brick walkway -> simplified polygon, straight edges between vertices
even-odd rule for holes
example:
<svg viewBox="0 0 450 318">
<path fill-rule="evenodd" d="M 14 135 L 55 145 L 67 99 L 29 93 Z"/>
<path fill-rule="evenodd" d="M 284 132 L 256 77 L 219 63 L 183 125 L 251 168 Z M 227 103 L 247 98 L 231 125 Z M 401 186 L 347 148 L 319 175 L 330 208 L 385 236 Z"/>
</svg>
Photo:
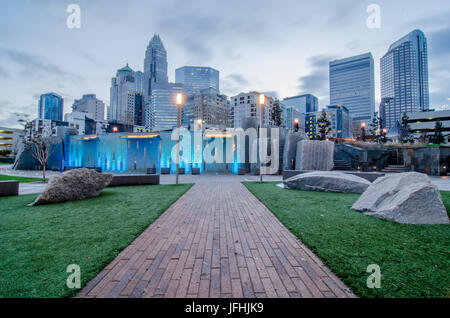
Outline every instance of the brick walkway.
<svg viewBox="0 0 450 318">
<path fill-rule="evenodd" d="M 353 297 L 353 295 L 341 281 L 306 247 L 279 222 L 273 214 L 240 183 L 236 182 L 196 184 L 172 206 L 101 272 L 79 293 L 78 297 Z"/>
</svg>

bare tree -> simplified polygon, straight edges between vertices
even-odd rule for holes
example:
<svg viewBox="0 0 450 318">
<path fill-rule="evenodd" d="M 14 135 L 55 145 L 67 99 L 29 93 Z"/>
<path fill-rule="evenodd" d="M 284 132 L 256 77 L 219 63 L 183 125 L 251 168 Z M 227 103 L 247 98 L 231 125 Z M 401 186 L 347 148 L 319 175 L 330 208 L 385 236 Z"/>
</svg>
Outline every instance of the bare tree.
<svg viewBox="0 0 450 318">
<path fill-rule="evenodd" d="M 37 135 L 39 136 L 32 137 L 28 140 L 24 140 L 25 149 L 29 151 L 32 156 L 38 161 L 41 166 L 43 174 L 43 181 L 45 184 L 46 180 L 45 178 L 46 166 L 49 158 L 52 152 L 52 145 L 54 144 L 49 137 L 44 137 L 41 135 Z"/>
</svg>

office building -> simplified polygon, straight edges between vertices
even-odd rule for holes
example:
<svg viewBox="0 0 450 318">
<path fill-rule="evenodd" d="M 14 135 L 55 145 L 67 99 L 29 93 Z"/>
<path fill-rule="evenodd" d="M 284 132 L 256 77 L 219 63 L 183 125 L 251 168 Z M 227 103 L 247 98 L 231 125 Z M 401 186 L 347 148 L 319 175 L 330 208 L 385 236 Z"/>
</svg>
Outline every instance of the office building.
<svg viewBox="0 0 450 318">
<path fill-rule="evenodd" d="M 200 121 L 202 128 L 223 128 L 230 127 L 229 117 L 230 119 L 230 105 L 227 96 L 219 93 L 219 91 L 213 88 L 209 88 L 200 90 L 200 93 L 193 95 L 191 99 L 184 105 L 182 110 L 183 122 L 184 125 L 190 125 L 192 127 Z"/>
<path fill-rule="evenodd" d="M 145 126 L 152 131 L 171 129 L 177 126 L 178 107 L 176 103 L 176 96 L 179 92 L 185 96 L 183 84 L 171 83 L 154 83 L 152 87 L 152 93 L 151 98 L 148 99 L 148 103 L 145 110 Z"/>
<path fill-rule="evenodd" d="M 145 55 L 144 63 L 143 84 L 143 88 L 144 98 L 151 96 L 153 87 L 155 83 L 168 83 L 168 72 L 167 53 L 161 40 L 159 36 L 155 34 L 147 47 Z"/>
<path fill-rule="evenodd" d="M 58 121 L 62 121 L 63 117 L 63 98 L 59 95 L 55 93 L 49 93 L 45 94 L 41 94 L 38 105 L 38 119 L 45 119 Z"/>
<path fill-rule="evenodd" d="M 97 120 L 105 120 L 105 104 L 101 100 L 97 99 L 95 94 L 84 94 L 80 100 L 75 100 L 72 108 L 74 112 L 83 112 L 88 114 L 92 119 Z"/>
<path fill-rule="evenodd" d="M 297 108 L 292 106 L 287 106 L 283 105 L 282 109 L 283 113 L 283 121 L 285 128 L 290 129 L 288 130 L 293 130 L 296 120 L 297 120 L 299 124 L 299 128 L 304 132 L 305 126 L 306 115 L 303 113 L 299 112 Z"/>
<path fill-rule="evenodd" d="M 136 92 L 135 73 L 128 65 L 118 70 L 115 77 L 111 80 L 110 99 L 111 114 L 109 117 L 110 120 L 116 121 L 125 124 L 133 125 L 135 117 L 135 98 Z"/>
<path fill-rule="evenodd" d="M 230 103 L 233 110 L 233 127 L 238 128 L 242 127 L 242 122 L 244 118 L 252 117 L 256 117 L 258 124 L 260 123 L 261 107 L 259 103 L 259 99 L 260 93 L 255 91 L 247 93 L 241 93 L 237 95 L 230 98 Z M 274 125 L 272 117 L 272 109 L 274 101 L 272 97 L 265 96 L 264 112 L 263 117 L 263 123 L 265 127 L 269 127 Z"/>
<path fill-rule="evenodd" d="M 375 90 L 374 67 L 374 61 L 371 53 L 367 53 L 338 60 L 330 61 L 329 66 L 330 105 L 342 105 L 347 108 L 354 121 L 370 123 L 372 119 L 375 111 Z"/>
<path fill-rule="evenodd" d="M 288 106 L 296 108 L 298 112 L 304 114 L 312 112 L 317 112 L 318 110 L 318 98 L 315 96 L 311 94 L 306 94 L 302 95 L 284 98 L 282 102 L 285 106 Z"/>
<path fill-rule="evenodd" d="M 396 122 L 401 121 L 402 113 L 411 113 L 429 110 L 428 62 L 427 45 L 427 40 L 423 32 L 419 30 L 415 30 L 390 45 L 388 52 L 380 59 L 381 77 L 381 101 L 380 110 L 381 116 L 384 120 L 384 126 L 389 129 L 395 126 Z"/>
<path fill-rule="evenodd" d="M 190 96 L 201 93 L 199 92 L 205 89 L 212 88 L 219 91 L 219 71 L 216 70 L 210 67 L 190 66 L 186 66 L 176 69 L 175 82 L 183 84 L 185 88 L 186 94 Z"/>
</svg>

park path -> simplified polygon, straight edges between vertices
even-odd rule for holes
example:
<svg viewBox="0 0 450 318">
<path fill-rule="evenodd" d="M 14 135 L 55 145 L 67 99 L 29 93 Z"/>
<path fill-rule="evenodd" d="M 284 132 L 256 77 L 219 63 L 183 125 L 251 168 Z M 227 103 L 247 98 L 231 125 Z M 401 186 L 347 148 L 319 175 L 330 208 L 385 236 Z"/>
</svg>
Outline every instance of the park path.
<svg viewBox="0 0 450 318">
<path fill-rule="evenodd" d="M 102 271 L 80 291 L 77 297 L 251 297 L 354 297 L 350 290 L 257 199 L 239 182 L 197 183 L 151 225 L 142 234 Z"/>
</svg>

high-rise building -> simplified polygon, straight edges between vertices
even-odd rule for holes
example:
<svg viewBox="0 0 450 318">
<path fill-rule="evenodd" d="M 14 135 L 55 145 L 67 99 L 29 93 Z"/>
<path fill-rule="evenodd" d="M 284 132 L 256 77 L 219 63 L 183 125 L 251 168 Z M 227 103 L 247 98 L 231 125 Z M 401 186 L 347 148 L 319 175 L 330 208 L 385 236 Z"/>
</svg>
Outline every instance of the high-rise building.
<svg viewBox="0 0 450 318">
<path fill-rule="evenodd" d="M 428 110 L 429 104 L 428 67 L 427 40 L 423 32 L 419 30 L 415 30 L 390 45 L 388 52 L 380 59 L 381 77 L 381 102 L 382 104 L 380 108 L 381 116 L 384 120 L 384 126 L 389 129 L 395 126 L 396 122 L 400 121 L 403 113 L 408 113 Z"/>
<path fill-rule="evenodd" d="M 317 112 L 318 108 L 318 98 L 315 96 L 311 94 L 306 94 L 302 95 L 289 97 L 283 99 L 283 103 L 285 106 L 289 106 L 293 107 L 299 112 L 303 114 L 305 114 L 311 112 Z"/>
<path fill-rule="evenodd" d="M 134 96 L 134 123 L 132 124 L 139 126 L 144 126 L 145 124 L 145 120 L 144 115 L 145 107 L 144 98 L 142 94 L 143 93 L 136 92 Z"/>
<path fill-rule="evenodd" d="M 45 94 L 41 94 L 38 105 L 38 119 L 46 119 L 58 121 L 62 121 L 63 117 L 63 98 L 59 95 L 55 93 L 49 93 Z"/>
<path fill-rule="evenodd" d="M 132 125 L 134 124 L 135 114 L 135 96 L 136 92 L 135 73 L 128 65 L 118 70 L 116 74 L 116 77 L 112 78 L 110 93 L 110 105 L 111 113 L 110 120 L 125 124 Z"/>
<path fill-rule="evenodd" d="M 136 71 L 135 73 L 136 91 L 138 93 L 143 94 L 143 72 L 139 71 Z"/>
<path fill-rule="evenodd" d="M 171 129 L 177 125 L 178 107 L 176 103 L 176 96 L 179 92 L 184 95 L 184 88 L 182 84 L 172 83 L 154 83 L 152 87 L 152 94 L 148 101 L 145 111 L 145 126 L 152 131 Z"/>
<path fill-rule="evenodd" d="M 73 104 L 72 108 L 74 112 L 81 112 L 86 113 L 95 120 L 105 120 L 105 104 L 101 100 L 97 99 L 95 94 L 84 94 L 80 100 L 75 100 Z"/>
<path fill-rule="evenodd" d="M 219 91 L 219 72 L 213 68 L 209 67 L 189 66 L 186 66 L 176 69 L 175 83 L 182 83 L 185 88 L 186 94 L 190 95 L 199 94 L 201 90 L 205 89 L 212 88 Z"/>
<path fill-rule="evenodd" d="M 347 108 L 354 121 L 365 122 L 371 122 L 375 109 L 375 90 L 374 67 L 374 61 L 371 53 L 368 53 L 329 62 L 330 103 L 333 105 L 342 105 Z"/>
<path fill-rule="evenodd" d="M 144 64 L 143 82 L 143 86 L 144 98 L 151 96 L 153 87 L 155 83 L 168 83 L 168 72 L 167 53 L 161 40 L 159 36 L 155 34 L 147 47 L 145 55 Z"/>
<path fill-rule="evenodd" d="M 194 125 L 199 119 L 202 123 L 203 127 L 218 128 L 225 128 L 230 126 L 229 117 L 230 105 L 227 96 L 219 93 L 219 91 L 213 88 L 208 88 L 200 91 L 200 93 L 192 96 L 188 103 L 182 108 L 182 121 L 184 125 Z"/>
<path fill-rule="evenodd" d="M 248 93 L 241 93 L 237 95 L 230 98 L 230 103 L 233 110 L 233 127 L 238 128 L 242 127 L 242 122 L 244 118 L 252 117 L 256 117 L 259 124 L 261 113 L 261 107 L 259 104 L 259 100 L 260 92 L 250 92 Z M 269 127 L 274 125 L 272 117 L 272 109 L 274 101 L 272 97 L 268 96 L 265 96 L 264 112 L 263 117 L 263 123 L 265 127 Z"/>
</svg>

